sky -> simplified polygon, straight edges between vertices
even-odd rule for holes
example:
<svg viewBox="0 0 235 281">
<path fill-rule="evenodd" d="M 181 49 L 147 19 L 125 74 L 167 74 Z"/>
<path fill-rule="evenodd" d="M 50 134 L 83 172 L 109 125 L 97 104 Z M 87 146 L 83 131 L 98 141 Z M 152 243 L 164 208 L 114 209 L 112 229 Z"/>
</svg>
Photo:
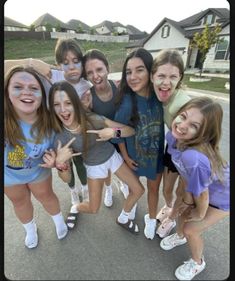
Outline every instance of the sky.
<svg viewBox="0 0 235 281">
<path fill-rule="evenodd" d="M 119 0 L 7 0 L 4 5 L 4 16 L 8 17 L 12 19 L 28 26 L 30 25 L 41 16 L 46 13 L 48 13 L 65 23 L 72 19 L 79 20 L 90 26 L 96 25 L 106 20 L 113 22 L 117 21 L 124 25 L 133 25 L 141 31 L 145 31 L 149 33 L 159 24 L 162 19 L 166 17 L 175 21 L 179 21 L 209 8 L 226 8 L 230 10 L 229 2 L 225 0 L 174 0 Z"/>
</svg>

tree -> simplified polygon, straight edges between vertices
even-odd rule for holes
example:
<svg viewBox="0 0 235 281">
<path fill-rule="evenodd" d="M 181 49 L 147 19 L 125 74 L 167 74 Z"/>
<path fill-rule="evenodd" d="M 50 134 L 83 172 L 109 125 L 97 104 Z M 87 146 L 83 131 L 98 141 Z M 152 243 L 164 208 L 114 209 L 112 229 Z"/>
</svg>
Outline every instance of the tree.
<svg viewBox="0 0 235 281">
<path fill-rule="evenodd" d="M 76 32 L 79 33 L 83 34 L 84 32 L 84 31 L 80 23 L 79 23 L 76 29 Z"/>
<path fill-rule="evenodd" d="M 205 27 L 201 33 L 197 32 L 194 35 L 192 41 L 190 45 L 191 48 L 196 46 L 201 54 L 200 65 L 200 78 L 202 73 L 204 63 L 207 55 L 211 47 L 213 47 L 215 44 L 220 42 L 224 40 L 220 38 L 219 39 L 218 35 L 222 29 L 218 23 L 214 28 L 209 28 L 209 25 L 207 24 L 206 23 Z"/>
<path fill-rule="evenodd" d="M 57 22 L 56 26 L 56 30 L 57 32 L 61 32 L 62 30 L 61 26 L 59 22 Z"/>
<path fill-rule="evenodd" d="M 35 31 L 35 25 L 33 24 L 31 24 L 29 28 L 31 32 L 32 31 Z"/>
</svg>

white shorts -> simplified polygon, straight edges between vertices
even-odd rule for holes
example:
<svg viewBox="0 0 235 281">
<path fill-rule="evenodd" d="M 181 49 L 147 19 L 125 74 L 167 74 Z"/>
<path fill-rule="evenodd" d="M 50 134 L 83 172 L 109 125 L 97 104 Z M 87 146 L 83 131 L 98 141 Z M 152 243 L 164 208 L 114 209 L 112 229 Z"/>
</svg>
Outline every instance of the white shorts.
<svg viewBox="0 0 235 281">
<path fill-rule="evenodd" d="M 105 162 L 103 164 L 91 166 L 84 163 L 85 166 L 87 171 L 87 177 L 92 179 L 96 179 L 105 178 L 108 176 L 108 172 L 110 169 L 111 173 L 115 173 L 120 167 L 123 163 L 124 161 L 120 154 L 115 150 L 115 151 L 111 157 Z"/>
</svg>

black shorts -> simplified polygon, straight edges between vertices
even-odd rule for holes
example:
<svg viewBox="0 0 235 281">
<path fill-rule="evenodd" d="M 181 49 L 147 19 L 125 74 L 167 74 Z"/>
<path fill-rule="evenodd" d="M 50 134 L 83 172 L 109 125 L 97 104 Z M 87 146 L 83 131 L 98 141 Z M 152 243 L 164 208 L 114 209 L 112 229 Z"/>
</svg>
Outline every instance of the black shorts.
<svg viewBox="0 0 235 281">
<path fill-rule="evenodd" d="M 168 168 L 168 171 L 170 171 L 174 173 L 178 173 L 179 175 L 179 173 L 171 159 L 171 155 L 167 152 L 168 145 L 166 145 L 166 146 L 163 159 L 163 165 Z"/>
</svg>

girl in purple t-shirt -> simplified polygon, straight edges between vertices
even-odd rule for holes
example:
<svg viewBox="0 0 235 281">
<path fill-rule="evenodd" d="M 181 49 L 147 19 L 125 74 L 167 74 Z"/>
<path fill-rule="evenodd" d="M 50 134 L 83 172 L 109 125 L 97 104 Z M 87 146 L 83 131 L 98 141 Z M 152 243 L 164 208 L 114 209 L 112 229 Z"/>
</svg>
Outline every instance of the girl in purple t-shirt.
<svg viewBox="0 0 235 281">
<path fill-rule="evenodd" d="M 178 220 L 178 228 L 176 233 L 166 237 L 160 242 L 161 249 L 168 250 L 188 242 L 192 257 L 182 265 L 177 268 L 175 272 L 176 277 L 180 280 L 190 280 L 205 268 L 205 263 L 203 255 L 203 241 L 201 236 L 204 231 L 228 215 L 229 215 L 230 202 L 229 197 L 230 190 L 229 179 L 230 171 L 229 164 L 221 158 L 219 147 L 219 143 L 221 135 L 221 126 L 223 114 L 222 108 L 218 103 L 207 97 L 199 97 L 191 100 L 180 109 L 172 123 L 172 131 L 168 132 L 166 138 L 168 145 L 168 150 L 176 167 L 186 184 L 186 190 L 182 200 L 181 213 Z"/>
</svg>

